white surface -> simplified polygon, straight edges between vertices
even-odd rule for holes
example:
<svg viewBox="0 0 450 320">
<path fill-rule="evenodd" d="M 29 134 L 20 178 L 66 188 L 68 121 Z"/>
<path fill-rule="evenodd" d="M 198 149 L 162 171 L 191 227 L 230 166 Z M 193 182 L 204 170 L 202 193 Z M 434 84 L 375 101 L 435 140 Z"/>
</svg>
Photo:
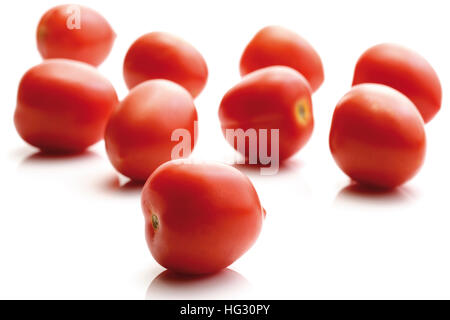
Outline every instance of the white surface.
<svg viewBox="0 0 450 320">
<path fill-rule="evenodd" d="M 165 281 L 163 276 L 151 283 L 164 270 L 152 258 L 146 247 L 138 187 L 124 186 L 107 160 L 101 142 L 81 157 L 53 159 L 40 157 L 17 136 L 12 120 L 18 83 L 24 71 L 41 61 L 35 43 L 35 29 L 40 16 L 59 1 L 0 1 L 2 46 L 0 64 L 1 97 L 0 120 L 0 171 L 0 298 L 203 298 L 367 298 L 450 298 L 450 210 L 448 190 L 450 154 L 448 146 L 450 113 L 446 94 L 449 90 L 450 48 L 446 39 L 450 26 L 447 1 L 175 1 L 79 1 L 99 11 L 108 19 L 118 35 L 113 51 L 99 70 L 111 79 L 122 99 L 126 93 L 122 72 L 122 61 L 128 47 L 138 36 L 154 30 L 168 31 L 181 36 L 196 46 L 206 58 L 210 72 L 209 84 L 196 102 L 200 120 L 200 134 L 195 157 L 221 160 L 233 154 L 221 134 L 217 113 L 219 103 L 224 93 L 239 80 L 238 63 L 244 47 L 257 30 L 269 24 L 281 24 L 296 31 L 310 41 L 322 57 L 327 81 L 313 97 L 316 123 L 314 134 L 307 147 L 289 161 L 276 177 L 261 177 L 256 170 L 246 170 L 253 182 L 268 213 L 262 234 L 255 246 L 226 272 L 214 277 L 196 281 Z M 328 150 L 328 132 L 334 106 L 349 88 L 355 61 L 366 48 L 381 42 L 396 42 L 414 49 L 426 57 L 438 72 L 443 85 L 444 97 L 442 110 L 427 127 L 428 145 L 427 161 L 418 176 L 395 193 L 380 195 L 361 195 L 344 191 L 349 182 L 336 166 Z"/>
</svg>

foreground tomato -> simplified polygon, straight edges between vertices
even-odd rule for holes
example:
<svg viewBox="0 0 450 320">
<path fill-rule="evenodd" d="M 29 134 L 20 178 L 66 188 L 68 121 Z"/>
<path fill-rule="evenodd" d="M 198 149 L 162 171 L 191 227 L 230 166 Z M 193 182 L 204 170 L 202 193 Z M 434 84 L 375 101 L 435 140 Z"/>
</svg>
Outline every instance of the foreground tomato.
<svg viewBox="0 0 450 320">
<path fill-rule="evenodd" d="M 333 117 L 330 135 L 330 147 L 332 155 L 339 166 L 346 174 L 354 180 L 363 184 L 383 188 L 393 188 L 402 184 L 413 177 L 421 166 L 424 160 L 426 148 L 426 140 L 423 120 L 412 102 L 405 96 L 399 92 L 387 86 L 375 84 L 362 84 L 355 87 L 341 99 L 336 108 Z"/>
<path fill-rule="evenodd" d="M 256 240 L 262 227 L 265 213 L 261 206 L 258 196 L 250 180 L 238 170 L 230 166 L 219 164 L 190 163 L 186 161 L 180 160 L 166 163 L 160 167 L 152 174 L 144 187 L 142 194 L 142 206 L 146 222 L 146 238 L 151 252 L 156 261 L 164 267 L 174 272 L 186 274 L 204 274 L 217 272 L 231 264 L 248 250 Z"/>
<path fill-rule="evenodd" d="M 206 85 L 208 75 L 208 71 L 206 63 L 202 56 L 193 46 L 181 39 L 170 34 L 161 32 L 152 32 L 141 37 L 132 44 L 125 58 L 123 71 L 126 84 L 130 89 L 142 82 L 152 79 L 167 79 L 175 82 L 179 84 L 189 91 L 193 97 L 197 97 Z"/>
<path fill-rule="evenodd" d="M 426 123 L 430 121 L 440 109 L 442 92 L 440 82 L 436 73 L 428 62 L 420 55 L 406 48 L 392 44 L 380 44 L 369 49 L 360 57 L 356 65 L 354 74 L 353 85 L 364 83 L 377 83 L 387 85 L 401 92 L 414 102 Z"/>
<path fill-rule="evenodd" d="M 105 134 L 106 151 L 112 164 L 119 172 L 133 180 L 145 181 L 158 166 L 171 159 L 173 148 L 179 143 L 172 140 L 172 135 L 176 129 L 187 129 L 191 139 L 188 143 L 190 150 L 185 150 L 182 156 L 187 157 L 194 147 L 196 135 L 195 129 L 197 118 L 197 113 L 191 96 L 184 88 L 170 81 L 164 80 L 150 80 L 134 88 L 122 102 L 116 112 L 112 115 L 107 127 Z"/>
<path fill-rule="evenodd" d="M 309 82 L 313 92 L 317 90 L 324 81 L 324 73 L 322 63 L 320 57 L 311 45 L 304 39 L 292 31 L 279 26 L 268 26 L 258 32 L 247 46 L 241 58 L 240 65 L 241 75 L 245 75 L 258 69 L 275 65 L 283 65 L 288 66 L 300 72 Z"/>
<path fill-rule="evenodd" d="M 37 30 L 37 40 L 38 50 L 44 59 L 57 58 L 64 58 L 82 61 L 90 64 L 96 66 L 100 65 L 107 57 L 113 45 L 116 36 L 109 24 L 100 14 L 89 8 L 76 5 L 62 5 L 51 9 L 40 20 Z"/>
<path fill-rule="evenodd" d="M 233 130 L 237 133 L 240 128 L 244 131 L 255 129 L 259 134 L 260 129 L 271 131 L 272 129 L 279 130 L 279 157 L 281 161 L 291 156 L 301 149 L 309 139 L 312 133 L 314 125 L 310 86 L 303 76 L 293 69 L 282 66 L 272 66 L 254 72 L 244 77 L 241 82 L 226 93 L 222 100 L 219 111 L 219 115 L 224 135 L 227 137 L 227 131 Z M 272 150 L 271 137 L 268 131 L 266 151 Z M 245 156 L 249 157 L 251 153 L 250 144 L 246 142 Z M 232 141 L 227 138 L 234 148 L 241 152 L 236 139 Z M 258 156 L 260 159 L 260 134 L 257 135 Z"/>
<path fill-rule="evenodd" d="M 39 65 L 32 68 L 22 77 L 19 87 L 14 121 L 18 132 L 23 139 L 30 144 L 37 147 L 46 152 L 79 152 L 102 139 L 108 118 L 118 104 L 118 100 L 115 90 L 109 81 L 98 73 L 96 69 L 87 64 L 71 60 L 56 59 L 45 61 Z"/>
</svg>

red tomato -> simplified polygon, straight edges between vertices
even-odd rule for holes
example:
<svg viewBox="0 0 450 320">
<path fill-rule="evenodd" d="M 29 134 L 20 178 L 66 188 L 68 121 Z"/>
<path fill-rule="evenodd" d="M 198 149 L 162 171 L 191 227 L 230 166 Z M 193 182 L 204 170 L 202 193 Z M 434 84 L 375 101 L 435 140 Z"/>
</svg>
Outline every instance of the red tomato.
<svg viewBox="0 0 450 320">
<path fill-rule="evenodd" d="M 399 92 L 387 86 L 375 84 L 362 84 L 355 87 L 341 99 L 336 108 L 333 117 L 330 135 L 330 150 L 339 167 L 352 179 L 362 184 L 383 188 L 393 188 L 404 183 L 413 177 L 418 171 L 424 160 L 426 148 L 426 139 L 423 120 L 412 102 L 405 96 Z"/>
<path fill-rule="evenodd" d="M 197 118 L 197 113 L 191 95 L 183 88 L 175 83 L 165 80 L 150 80 L 134 88 L 122 102 L 110 119 L 105 134 L 106 151 L 112 164 L 119 172 L 133 180 L 145 181 L 156 168 L 163 163 L 171 160 L 172 150 L 180 142 L 172 141 L 172 135 L 175 129 L 184 129 L 189 131 L 191 140 L 189 143 L 192 151 L 195 144 L 195 129 Z M 184 157 L 189 156 L 189 150 L 185 150 Z"/>
<path fill-rule="evenodd" d="M 225 137 L 227 130 L 243 130 L 254 129 L 258 131 L 262 129 L 279 129 L 279 157 L 281 161 L 291 156 L 301 149 L 308 141 L 312 133 L 314 125 L 310 87 L 306 79 L 299 73 L 293 69 L 282 66 L 273 66 L 258 70 L 244 77 L 241 82 L 226 93 L 222 100 L 219 111 L 219 116 Z M 267 141 L 267 151 L 272 149 L 270 135 Z M 229 141 L 236 150 L 240 151 L 235 138 L 234 142 Z M 249 147 L 247 142 L 244 156 L 249 157 Z M 258 145 L 260 136 L 258 135 Z"/>
<path fill-rule="evenodd" d="M 110 52 L 116 36 L 108 22 L 97 12 L 89 8 L 77 5 L 62 5 L 51 9 L 43 15 L 39 23 L 37 30 L 37 40 L 38 50 L 44 59 L 59 58 L 63 58 L 77 60 L 85 62 L 95 66 L 100 65 L 106 58 Z"/>
<path fill-rule="evenodd" d="M 125 81 L 127 85 L 130 89 L 142 82 L 152 79 L 167 79 L 176 82 L 188 90 L 194 98 L 198 96 L 205 86 L 208 78 L 208 71 L 206 63 L 202 56 L 192 45 L 181 39 L 170 34 L 161 32 L 152 32 L 141 37 L 133 43 L 126 55 L 123 70 Z"/>
<path fill-rule="evenodd" d="M 259 31 L 250 42 L 247 46 L 242 56 L 240 63 L 240 69 L 241 75 L 245 75 L 258 69 L 275 65 L 285 65 L 297 70 L 308 80 L 313 91 L 315 91 L 320 87 L 324 80 L 324 73 L 322 63 L 319 55 L 307 41 L 294 32 L 279 26 L 268 26 Z"/>
<path fill-rule="evenodd" d="M 185 161 L 171 161 L 158 168 L 150 177 L 144 187 L 142 194 L 142 206 L 146 222 L 146 236 L 148 245 L 153 256 L 159 264 L 172 271 L 185 274 L 205 274 L 217 272 L 231 264 L 245 253 L 255 242 L 260 232 L 264 218 L 264 213 L 257 194 L 250 180 L 242 173 L 233 167 L 221 164 L 209 164 L 189 163 Z"/>
<path fill-rule="evenodd" d="M 15 112 L 15 124 L 18 132 L 23 139 L 30 144 L 37 147 L 46 152 L 79 152 L 102 139 L 108 118 L 118 104 L 118 100 L 115 90 L 109 81 L 98 73 L 96 69 L 87 64 L 70 60 L 54 59 L 45 61 L 29 70 L 23 77 L 19 86 L 16 111 Z"/>
<path fill-rule="evenodd" d="M 377 83 L 387 85 L 399 91 L 408 97 L 415 104 L 426 123 L 430 121 L 440 109 L 442 94 L 440 82 L 436 73 L 428 62 L 421 56 L 415 52 L 406 48 L 393 44 L 380 44 L 369 49 L 360 57 L 356 65 L 354 74 L 353 85 L 364 83 Z"/>
</svg>

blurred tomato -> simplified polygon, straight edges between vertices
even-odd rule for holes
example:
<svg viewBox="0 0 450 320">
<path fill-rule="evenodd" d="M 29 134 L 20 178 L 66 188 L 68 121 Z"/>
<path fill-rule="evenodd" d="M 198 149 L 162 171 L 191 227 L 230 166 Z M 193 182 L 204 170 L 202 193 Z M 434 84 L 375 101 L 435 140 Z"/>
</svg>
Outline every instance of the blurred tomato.
<svg viewBox="0 0 450 320">
<path fill-rule="evenodd" d="M 61 5 L 51 9 L 43 15 L 39 23 L 37 30 L 37 40 L 38 50 L 44 59 L 59 58 L 63 58 L 77 60 L 96 66 L 100 65 L 106 58 L 110 52 L 116 36 L 108 22 L 97 12 L 89 8 L 77 5 Z"/>
<path fill-rule="evenodd" d="M 184 129 L 188 131 L 191 139 L 188 143 L 190 150 L 185 150 L 182 156 L 187 157 L 195 144 L 195 127 L 197 119 L 197 113 L 191 96 L 184 88 L 168 80 L 151 80 L 141 84 L 130 91 L 129 95 L 121 102 L 119 107 L 111 117 L 106 129 L 105 136 L 106 151 L 112 164 L 119 172 L 133 180 L 145 181 L 158 166 L 171 159 L 173 148 L 179 143 L 172 140 L 172 135 L 176 129 Z"/>
<path fill-rule="evenodd" d="M 79 152 L 102 139 L 108 118 L 118 104 L 118 100 L 115 90 L 109 81 L 98 73 L 96 69 L 85 63 L 62 59 L 47 60 L 31 69 L 22 77 L 19 87 L 14 121 L 18 132 L 25 141 L 32 145 L 37 147 L 46 152 Z"/>
<path fill-rule="evenodd" d="M 288 66 L 298 71 L 308 80 L 313 92 L 317 90 L 324 80 L 324 73 L 322 63 L 319 55 L 307 41 L 292 31 L 279 26 L 268 26 L 259 31 L 250 42 L 247 46 L 242 56 L 240 63 L 240 67 L 241 75 L 245 75 L 258 69 L 269 66 L 278 65 Z"/>
<path fill-rule="evenodd" d="M 279 157 L 281 161 L 291 156 L 301 149 L 308 141 L 312 133 L 314 125 L 310 86 L 305 78 L 295 70 L 285 66 L 273 66 L 258 70 L 246 76 L 235 86 L 226 93 L 220 105 L 219 115 L 224 135 L 227 136 L 227 130 L 233 130 L 237 133 L 240 128 L 245 132 L 250 129 L 256 130 L 256 146 L 258 150 L 258 158 L 260 158 L 260 147 L 263 143 L 259 134 L 260 129 L 279 130 Z M 272 150 L 272 137 L 268 134 L 266 151 Z M 248 158 L 252 152 L 249 146 L 251 142 L 247 142 L 244 155 Z M 235 149 L 241 152 L 236 139 L 230 142 Z"/>
<path fill-rule="evenodd" d="M 194 98 L 198 96 L 205 86 L 208 78 L 208 71 L 206 63 L 202 56 L 192 45 L 181 39 L 170 34 L 161 32 L 152 32 L 141 37 L 133 43 L 126 55 L 123 70 L 125 81 L 129 89 L 147 80 L 160 78 L 170 80 L 179 84 L 189 91 Z"/>
<path fill-rule="evenodd" d="M 369 49 L 360 57 L 356 65 L 354 74 L 353 85 L 364 83 L 377 83 L 387 85 L 399 91 L 405 95 L 415 104 L 426 123 L 430 121 L 440 109 L 442 95 L 440 82 L 436 73 L 428 62 L 421 56 L 413 51 L 398 45 L 392 44 L 380 44 Z"/>
<path fill-rule="evenodd" d="M 339 167 L 352 179 L 362 184 L 383 188 L 393 188 L 406 182 L 416 174 L 424 160 L 426 148 L 426 139 L 423 120 L 412 102 L 405 96 L 399 92 L 387 86 L 376 84 L 364 84 L 353 87 L 340 101 L 337 105 L 333 117 L 330 135 L 330 150 Z"/>
<path fill-rule="evenodd" d="M 265 216 L 257 194 L 251 182 L 245 175 L 235 168 L 221 164 L 191 163 L 184 161 L 171 161 L 161 166 L 152 174 L 144 187 L 142 194 L 142 206 L 146 223 L 146 236 L 148 245 L 153 256 L 159 264 L 172 271 L 185 274 L 205 274 L 217 272 L 231 264 L 248 250 L 258 238 Z"/>
</svg>

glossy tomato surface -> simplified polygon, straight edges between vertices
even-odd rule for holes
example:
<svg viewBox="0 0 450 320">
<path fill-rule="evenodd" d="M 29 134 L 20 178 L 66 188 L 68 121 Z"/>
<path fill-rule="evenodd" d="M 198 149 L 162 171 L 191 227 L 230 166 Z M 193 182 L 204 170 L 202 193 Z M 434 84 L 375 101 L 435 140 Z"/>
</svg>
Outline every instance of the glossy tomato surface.
<svg viewBox="0 0 450 320">
<path fill-rule="evenodd" d="M 136 40 L 129 49 L 126 55 L 124 63 L 123 72 L 126 84 L 130 89 L 139 84 L 147 80 L 160 78 L 170 80 L 179 84 L 189 91 L 194 98 L 198 96 L 205 86 L 208 78 L 208 71 L 206 63 L 201 54 L 190 44 L 182 39 L 170 34 L 161 32 L 153 32 L 145 35 Z"/>
<path fill-rule="evenodd" d="M 51 9 L 44 14 L 39 23 L 37 30 L 37 43 L 39 52 L 44 59 L 59 58 L 63 58 L 76 60 L 88 63 L 94 66 L 98 66 L 106 59 L 112 48 L 116 36 L 113 30 L 105 18 L 95 11 L 87 7 L 76 5 L 61 5 Z"/>
<path fill-rule="evenodd" d="M 352 179 L 362 184 L 382 188 L 393 188 L 404 183 L 413 177 L 418 171 L 424 160 L 426 148 L 426 139 L 423 120 L 412 102 L 405 96 L 399 92 L 387 86 L 375 84 L 362 84 L 355 87 L 340 100 L 335 109 L 332 122 L 330 136 L 330 150 L 338 166 Z"/>
<path fill-rule="evenodd" d="M 442 95 L 441 85 L 438 76 L 430 64 L 421 56 L 417 53 L 411 50 L 395 44 L 380 44 L 369 49 L 359 58 L 354 71 L 353 85 L 364 83 L 377 83 L 387 85 L 399 91 L 408 97 L 416 106 L 424 119 L 425 123 L 429 122 L 436 114 L 440 110 Z"/>
<path fill-rule="evenodd" d="M 153 256 L 159 264 L 172 271 L 185 274 L 205 274 L 217 272 L 231 264 L 240 257 L 254 244 L 260 233 L 265 215 L 256 192 L 250 180 L 242 173 L 233 167 L 221 164 L 203 163 L 195 163 L 179 160 L 166 163 L 160 167 L 152 174 L 144 187 L 142 194 L 142 206 L 146 223 L 146 236 L 148 245 Z"/>
<path fill-rule="evenodd" d="M 32 68 L 23 76 L 18 89 L 17 104 L 14 118 L 17 131 L 24 140 L 30 144 L 37 147 L 46 152 L 80 152 L 103 138 L 104 132 L 108 119 L 118 104 L 118 99 L 112 84 L 94 68 L 87 64 L 70 60 L 60 59 L 44 60 L 44 62 Z"/>
<path fill-rule="evenodd" d="M 250 42 L 245 49 L 240 62 L 240 69 L 241 75 L 245 75 L 258 69 L 275 65 L 282 65 L 291 67 L 301 73 L 308 81 L 314 93 L 320 87 L 324 80 L 324 74 L 322 62 L 320 57 L 313 47 L 304 39 L 294 32 L 285 28 L 278 26 L 268 26 L 259 31 Z"/>
<path fill-rule="evenodd" d="M 120 104 L 116 112 L 112 115 L 107 127 L 105 134 L 106 151 L 112 164 L 119 172 L 133 180 L 145 181 L 158 166 L 171 159 L 173 148 L 180 142 L 172 140 L 172 135 L 176 129 L 183 129 L 189 132 L 191 140 L 187 142 L 191 150 L 185 150 L 181 156 L 187 157 L 194 147 L 196 138 L 195 129 L 197 118 L 197 113 L 191 95 L 183 88 L 175 83 L 165 80 L 150 80 L 134 88 Z"/>
<path fill-rule="evenodd" d="M 268 135 L 266 151 L 272 150 L 272 137 L 269 133 L 272 129 L 279 130 L 279 157 L 281 161 L 291 156 L 301 149 L 308 141 L 313 131 L 314 123 L 310 86 L 305 78 L 295 70 L 285 66 L 273 66 L 258 70 L 246 76 L 234 87 L 227 92 L 220 103 L 219 115 L 223 133 L 227 137 L 227 130 L 237 130 L 241 129 L 245 132 L 254 129 L 259 133 L 260 129 L 267 130 Z M 228 142 L 238 151 L 239 147 L 236 140 Z M 249 143 L 246 143 L 245 157 L 249 156 Z M 258 158 L 259 154 L 260 137 L 258 133 Z"/>
</svg>

